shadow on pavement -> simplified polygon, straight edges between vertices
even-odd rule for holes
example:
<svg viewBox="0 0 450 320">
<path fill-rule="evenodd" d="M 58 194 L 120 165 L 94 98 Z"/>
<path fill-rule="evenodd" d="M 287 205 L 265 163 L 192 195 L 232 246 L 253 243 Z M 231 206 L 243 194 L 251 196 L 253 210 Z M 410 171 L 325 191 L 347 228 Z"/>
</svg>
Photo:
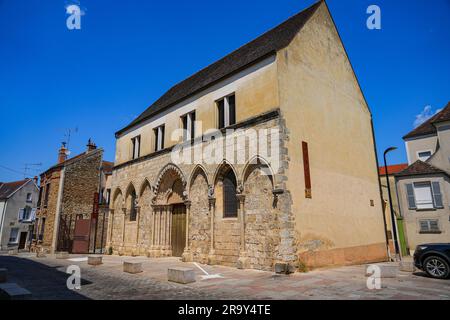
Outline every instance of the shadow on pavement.
<svg viewBox="0 0 450 320">
<path fill-rule="evenodd" d="M 13 256 L 0 256 L 0 268 L 8 268 L 8 282 L 15 282 L 20 286 L 28 290 L 32 293 L 32 299 L 38 299 L 51 300 L 55 299 L 60 300 L 64 299 L 77 300 L 89 300 L 89 298 L 77 293 L 77 291 L 68 289 L 66 283 L 67 280 L 70 275 L 62 271 L 57 270 L 60 266 L 49 266 L 29 259 Z M 92 282 L 82 279 L 81 280 L 81 286 L 93 283 Z"/>
</svg>

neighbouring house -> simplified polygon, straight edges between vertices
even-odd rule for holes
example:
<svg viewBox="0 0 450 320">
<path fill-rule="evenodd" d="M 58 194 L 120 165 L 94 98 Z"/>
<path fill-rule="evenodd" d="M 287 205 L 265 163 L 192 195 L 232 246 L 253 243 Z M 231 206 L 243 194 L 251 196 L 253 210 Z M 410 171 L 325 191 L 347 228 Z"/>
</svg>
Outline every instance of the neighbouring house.
<svg viewBox="0 0 450 320">
<path fill-rule="evenodd" d="M 11 182 L 0 182 L 0 250 L 17 250 L 28 248 L 30 243 L 36 211 L 39 191 L 37 184 L 37 178 L 33 179 L 27 179 Z"/>
<path fill-rule="evenodd" d="M 90 139 L 86 151 L 69 159 L 67 158 L 68 152 L 64 143 L 59 150 L 57 163 L 41 174 L 40 179 L 40 191 L 35 226 L 35 234 L 33 242 L 33 250 L 44 250 L 49 252 L 66 251 L 74 253 L 102 252 L 106 241 L 106 230 L 108 211 L 108 206 L 105 198 L 109 191 L 107 187 L 109 183 L 113 164 L 103 160 L 103 149 L 97 147 Z"/>
<path fill-rule="evenodd" d="M 388 252 L 372 127 L 372 117 L 325 1 L 320 1 L 214 63 L 175 85 L 126 127 L 116 132 L 116 154 L 112 180 L 112 192 L 107 244 L 108 250 L 120 255 L 179 256 L 186 261 L 268 270 L 278 267 L 291 270 L 298 266 L 313 267 L 361 263 L 386 260 Z"/>
<path fill-rule="evenodd" d="M 403 217 L 401 216 L 398 201 L 395 184 L 395 174 L 405 169 L 409 165 L 406 163 L 401 163 L 403 164 L 389 165 L 387 169 L 389 180 L 393 209 L 396 220 L 395 220 L 397 227 L 399 239 L 399 244 L 403 255 L 407 255 L 407 246 L 405 241 L 404 232 Z M 392 218 L 391 211 L 389 203 L 388 186 L 386 181 L 386 167 L 382 166 L 383 167 L 379 167 L 379 172 L 382 191 L 382 195 L 384 203 L 387 234 L 389 245 L 390 251 L 393 255 L 395 252 L 395 248 L 393 239 Z"/>
<path fill-rule="evenodd" d="M 424 123 L 403 137 L 405 143 L 409 166 L 396 174 L 396 185 L 400 210 L 404 222 L 408 247 L 412 255 L 417 245 L 425 243 L 448 243 L 450 239 L 450 102 L 441 111 Z"/>
</svg>

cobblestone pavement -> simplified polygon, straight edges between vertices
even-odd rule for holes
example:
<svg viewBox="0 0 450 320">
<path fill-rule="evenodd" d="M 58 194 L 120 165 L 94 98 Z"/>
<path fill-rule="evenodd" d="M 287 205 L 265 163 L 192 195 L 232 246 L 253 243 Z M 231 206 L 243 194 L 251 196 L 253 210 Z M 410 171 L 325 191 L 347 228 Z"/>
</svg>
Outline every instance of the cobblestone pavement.
<svg viewBox="0 0 450 320">
<path fill-rule="evenodd" d="M 192 263 L 183 263 L 177 258 L 157 258 L 104 256 L 102 266 L 89 266 L 86 261 L 74 261 L 56 258 L 50 254 L 45 258 L 36 258 L 34 254 L 22 253 L 15 256 L 0 255 L 0 268 L 4 267 L 8 268 L 8 281 L 15 282 L 33 293 L 33 299 L 445 299 L 450 300 L 450 280 L 437 280 L 428 278 L 421 272 L 411 273 L 399 272 L 395 278 L 383 278 L 381 290 L 367 290 L 364 265 L 317 270 L 306 273 L 296 273 L 288 276 L 278 275 L 268 272 L 253 270 L 239 270 L 231 267 L 198 265 L 210 274 L 220 274 L 220 278 L 202 279 L 203 271 Z M 197 282 L 187 285 L 176 284 L 167 281 L 167 267 L 180 266 L 193 268 L 197 276 Z M 81 290 L 67 290 L 66 281 L 69 276 L 66 272 L 67 267 L 74 264 L 81 267 L 82 286 Z M 144 272 L 137 274 L 129 274 L 122 271 L 123 261 L 142 261 Z M 71 255 L 70 259 L 82 258 L 87 256 Z"/>
</svg>

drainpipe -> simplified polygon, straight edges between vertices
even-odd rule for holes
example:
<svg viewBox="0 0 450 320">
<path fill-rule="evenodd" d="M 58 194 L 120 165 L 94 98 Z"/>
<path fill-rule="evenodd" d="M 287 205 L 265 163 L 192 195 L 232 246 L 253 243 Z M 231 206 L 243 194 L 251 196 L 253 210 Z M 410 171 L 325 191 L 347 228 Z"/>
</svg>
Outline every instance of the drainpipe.
<svg viewBox="0 0 450 320">
<path fill-rule="evenodd" d="M 64 185 L 65 170 L 64 166 L 61 171 L 61 174 L 59 184 L 58 196 L 57 200 L 55 217 L 53 235 L 51 249 L 51 253 L 55 252 L 57 248 L 56 248 L 58 236 L 60 215 L 62 198 Z"/>
</svg>

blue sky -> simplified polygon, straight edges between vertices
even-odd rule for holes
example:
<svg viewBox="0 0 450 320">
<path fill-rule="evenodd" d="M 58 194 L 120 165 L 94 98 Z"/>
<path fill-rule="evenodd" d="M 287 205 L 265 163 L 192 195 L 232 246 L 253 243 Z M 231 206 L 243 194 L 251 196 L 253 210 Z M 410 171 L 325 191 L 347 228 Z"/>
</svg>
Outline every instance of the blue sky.
<svg viewBox="0 0 450 320">
<path fill-rule="evenodd" d="M 81 19 L 81 30 L 67 30 L 65 7 L 75 1 L 0 0 L 0 144 L 0 181 L 20 179 L 26 163 L 42 163 L 41 171 L 55 163 L 59 146 L 67 129 L 72 129 L 70 148 L 73 155 L 83 151 L 89 137 L 105 150 L 105 158 L 113 161 L 115 143 L 114 132 L 127 124 L 171 86 L 261 34 L 314 2 L 310 0 L 256 0 L 144 1 L 134 0 L 122 1 L 82 0 L 78 2 L 85 12 Z M 373 114 L 379 156 L 386 147 L 393 145 L 400 148 L 389 157 L 392 163 L 407 161 L 402 136 L 412 129 L 417 116 L 429 105 L 427 110 L 430 115 L 450 101 L 450 18 L 450 0 L 381 1 L 369 0 L 328 0 L 329 6 Z M 372 3 L 381 7 L 382 30 L 368 30 L 366 26 L 366 9 Z M 35 175 L 36 171 L 30 170 L 28 176 Z"/>
</svg>

